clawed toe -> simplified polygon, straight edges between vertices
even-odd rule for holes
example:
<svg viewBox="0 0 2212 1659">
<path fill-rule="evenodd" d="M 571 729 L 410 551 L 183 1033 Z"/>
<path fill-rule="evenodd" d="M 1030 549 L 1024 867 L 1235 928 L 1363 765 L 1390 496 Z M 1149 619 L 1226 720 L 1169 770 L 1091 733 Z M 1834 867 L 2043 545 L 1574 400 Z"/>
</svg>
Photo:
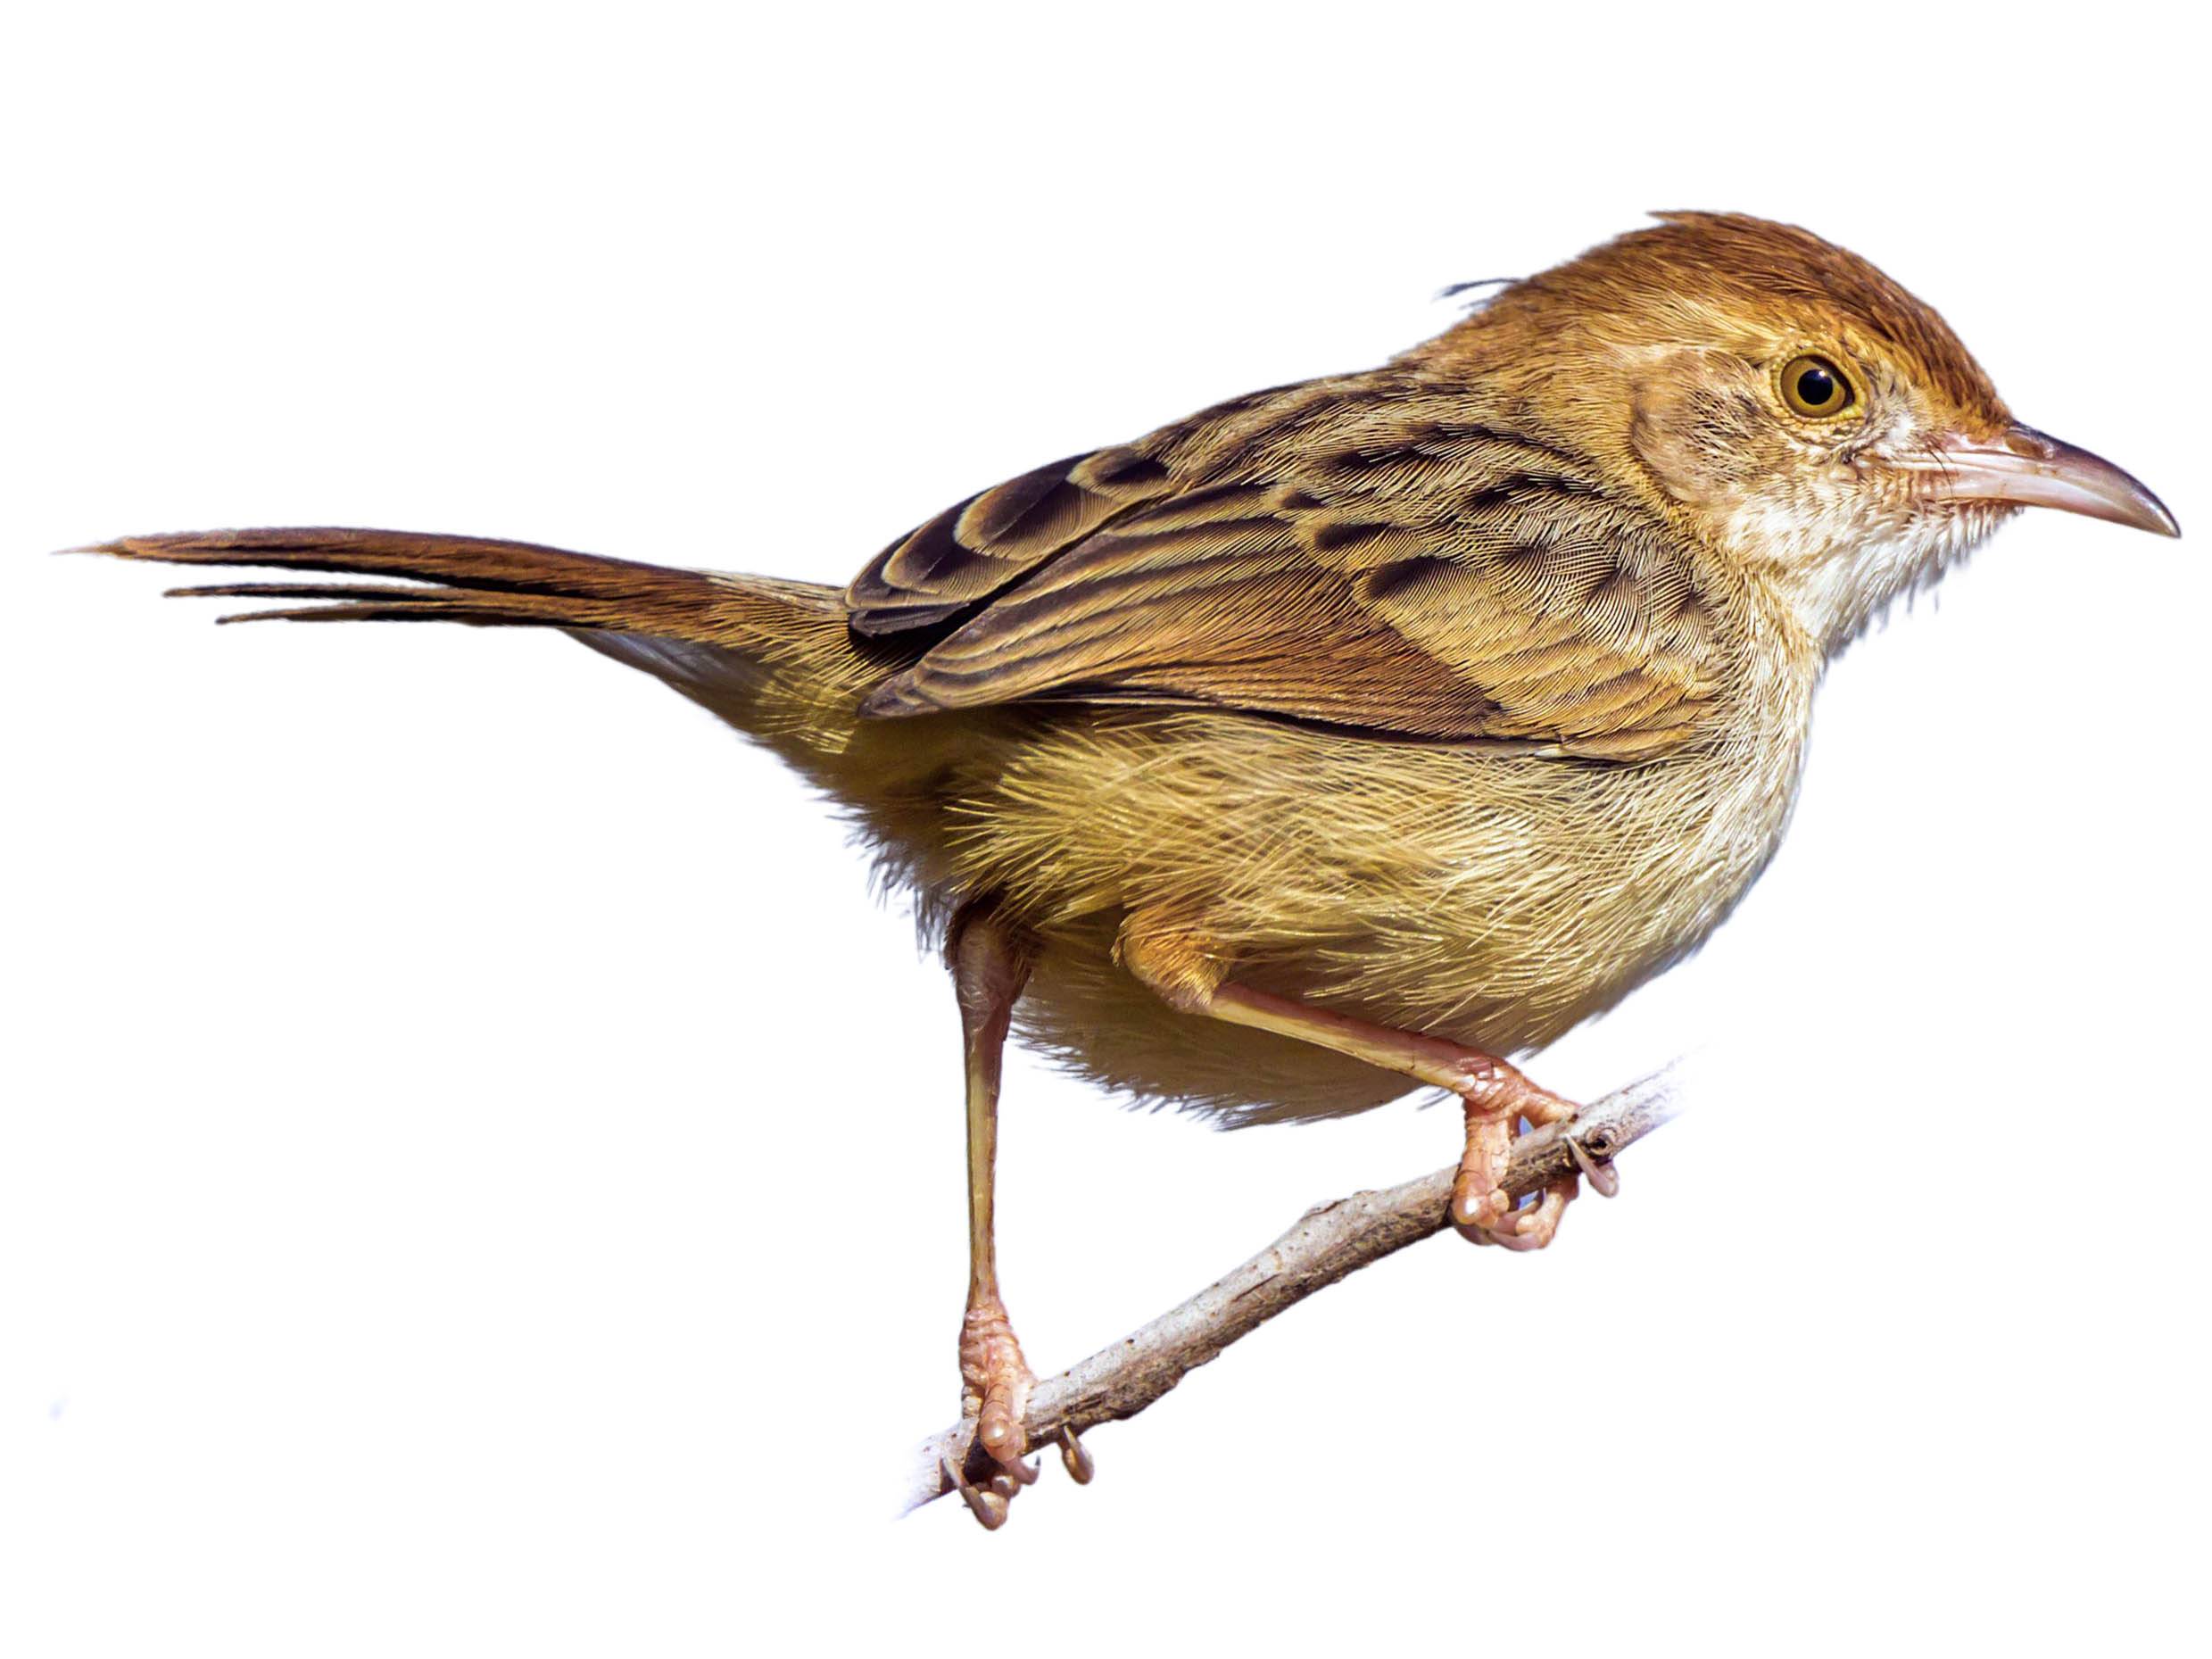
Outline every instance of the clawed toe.
<svg viewBox="0 0 2212 1659">
<path fill-rule="evenodd" d="M 1450 1213 L 1454 1224 L 1472 1241 L 1521 1251 L 1545 1248 L 1553 1239 L 1567 1205 L 1579 1193 L 1579 1177 L 1572 1173 L 1548 1183 L 1534 1202 L 1519 1207 L 1502 1184 L 1519 1124 L 1524 1119 L 1541 1125 L 1570 1122 L 1576 1111 L 1572 1105 L 1536 1087 L 1505 1067 L 1479 1081 L 1489 1086 L 1465 1093 L 1466 1148 L 1454 1183 Z M 1570 1139 L 1568 1144 L 1578 1165 L 1607 1197 L 1619 1188 L 1611 1167 Z"/>
<path fill-rule="evenodd" d="M 1510 1119 L 1470 1099 L 1466 1103 L 1466 1147 L 1454 1183 L 1451 1209 L 1452 1221 L 1465 1232 L 1487 1232 L 1506 1223 L 1513 1209 L 1513 1201 L 1500 1184 L 1510 1154 L 1513 1131 Z"/>
<path fill-rule="evenodd" d="M 1566 1136 L 1567 1148 L 1581 1174 L 1600 1196 L 1608 1199 L 1617 1197 L 1620 1190 L 1620 1179 L 1617 1167 L 1610 1158 L 1597 1158 L 1573 1135 Z"/>
<path fill-rule="evenodd" d="M 1035 1482 L 1039 1476 L 1038 1465 L 1031 1464 L 996 1464 L 989 1476 L 980 1483 L 969 1481 L 963 1459 L 949 1454 L 940 1457 L 940 1467 L 949 1488 L 959 1495 L 977 1521 L 987 1530 L 996 1530 L 1006 1523 L 1012 1501 L 1023 1488 Z M 1078 1484 L 1089 1485 L 1096 1474 L 1095 1461 L 1073 1428 L 1063 1424 L 1056 1441 L 1070 1477 Z"/>
<path fill-rule="evenodd" d="M 1060 1450 L 1064 1464 L 1072 1480 L 1080 1485 L 1088 1485 L 1095 1475 L 1096 1466 L 1090 1453 L 1081 1443 L 1072 1427 L 1063 1425 L 1059 1437 Z"/>
<path fill-rule="evenodd" d="M 1020 1484 L 1003 1468 L 993 1473 L 981 1487 L 968 1481 L 960 1462 L 949 1455 L 941 1460 L 944 1474 L 954 1490 L 958 1493 L 980 1523 L 987 1530 L 994 1530 L 1004 1524 L 1008 1516 L 1010 1503 Z"/>
<path fill-rule="evenodd" d="M 1548 1185 L 1535 1203 L 1510 1211 L 1501 1223 L 1475 1230 L 1470 1234 L 1477 1243 L 1492 1244 L 1517 1251 L 1542 1249 L 1553 1241 L 1567 1205 L 1578 1195 L 1578 1178 L 1570 1176 Z"/>
<path fill-rule="evenodd" d="M 1016 1348 L 1009 1364 L 1002 1362 L 983 1389 L 978 1412 L 975 1440 L 994 1461 L 1015 1473 L 1023 1485 L 1035 1477 L 1022 1461 L 1028 1448 L 1024 1423 L 1026 1400 L 1032 1380 Z"/>
<path fill-rule="evenodd" d="M 996 1297 L 985 1294 L 971 1305 L 963 1327 L 960 1353 L 964 1386 L 963 1414 L 975 1423 L 973 1444 L 989 1457 L 993 1472 L 981 1483 L 969 1481 L 963 1463 L 948 1456 L 943 1465 L 948 1481 L 984 1528 L 994 1530 L 1005 1523 L 1013 1497 L 1039 1478 L 1039 1465 L 1024 1460 L 1029 1445 L 1026 1411 L 1033 1380 L 1004 1308 Z M 1055 1439 L 1065 1466 L 1077 1484 L 1089 1484 L 1095 1472 L 1094 1462 L 1072 1427 L 1063 1424 Z"/>
<path fill-rule="evenodd" d="M 989 1456 L 1024 1485 L 1033 1475 L 1022 1462 L 1027 1449 L 1025 1426 L 1028 1397 L 1033 1380 L 1003 1305 L 995 1295 L 985 1295 L 973 1301 L 963 1323 L 960 1347 L 960 1364 L 964 1385 L 963 1414 L 975 1420 L 975 1440 Z"/>
</svg>

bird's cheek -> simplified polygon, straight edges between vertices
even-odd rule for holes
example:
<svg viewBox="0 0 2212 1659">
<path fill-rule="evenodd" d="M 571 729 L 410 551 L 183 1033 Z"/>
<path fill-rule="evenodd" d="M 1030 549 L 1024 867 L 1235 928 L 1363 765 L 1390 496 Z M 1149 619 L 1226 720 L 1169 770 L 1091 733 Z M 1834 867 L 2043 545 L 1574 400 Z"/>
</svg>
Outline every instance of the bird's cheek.
<svg viewBox="0 0 2212 1659">
<path fill-rule="evenodd" d="M 1757 448 L 1756 411 L 1725 386 L 1694 374 L 1678 372 L 1656 376 L 1638 393 L 1628 436 L 1632 452 L 1669 495 L 1686 504 L 1713 509 L 1741 494 L 1753 471 Z"/>
</svg>

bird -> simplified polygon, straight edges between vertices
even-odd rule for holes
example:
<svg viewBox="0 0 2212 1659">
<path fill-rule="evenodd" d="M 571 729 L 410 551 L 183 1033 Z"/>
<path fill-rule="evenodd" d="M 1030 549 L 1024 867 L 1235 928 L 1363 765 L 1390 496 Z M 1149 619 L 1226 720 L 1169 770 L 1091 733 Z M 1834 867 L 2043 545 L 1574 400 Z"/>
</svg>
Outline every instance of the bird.
<svg viewBox="0 0 2212 1659">
<path fill-rule="evenodd" d="M 680 693 L 783 760 L 836 805 L 945 955 L 961 1021 L 966 1112 L 970 1275 L 958 1344 L 963 1414 L 983 1456 L 949 1472 L 975 1518 L 994 1530 L 1037 1473 L 1023 1416 L 1032 1378 L 1000 1290 L 992 1215 L 1003 1049 L 1011 1035 L 1112 1091 L 1242 1125 L 1322 1119 L 1438 1089 L 1463 1107 L 1449 1220 L 1471 1240 L 1525 1251 L 1553 1241 L 1578 1176 L 1515 1203 L 1499 1184 L 1515 1135 L 1576 1115 L 1520 1064 L 1702 944 L 1772 859 L 1790 819 L 1823 670 L 1896 601 L 1934 583 L 2022 508 L 2048 507 L 2169 536 L 2180 527 L 2149 489 L 2111 463 L 2019 422 L 1943 318 L 1865 260 L 1797 226 L 1702 211 L 1669 213 L 1480 298 L 1441 333 L 1376 367 L 1264 389 L 983 488 L 891 541 L 846 585 L 657 566 L 476 536 L 350 528 L 250 529 L 129 537 L 87 549 L 123 558 L 284 573 L 172 590 L 268 605 L 226 619 L 452 623 L 556 629 Z M 1090 1455 L 1071 1433 L 1058 1447 L 1074 1478 L 1089 1479 Z"/>
</svg>

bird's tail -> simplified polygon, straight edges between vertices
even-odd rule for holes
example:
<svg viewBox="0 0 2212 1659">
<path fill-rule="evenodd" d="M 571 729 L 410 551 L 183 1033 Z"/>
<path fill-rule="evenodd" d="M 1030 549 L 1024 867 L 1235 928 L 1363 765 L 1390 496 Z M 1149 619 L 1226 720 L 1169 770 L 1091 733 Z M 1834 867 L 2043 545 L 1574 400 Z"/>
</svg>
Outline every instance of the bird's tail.
<svg viewBox="0 0 2212 1659">
<path fill-rule="evenodd" d="M 253 600 L 269 607 L 221 618 L 230 621 L 437 621 L 559 629 L 665 681 L 757 737 L 798 742 L 816 750 L 841 748 L 853 728 L 859 700 L 899 664 L 850 632 L 841 592 L 816 584 L 679 569 L 510 541 L 347 527 L 234 530 L 128 538 L 85 550 L 135 560 L 197 566 L 272 568 L 286 579 L 222 582 L 170 589 L 172 594 Z M 315 577 L 372 578 L 369 582 L 321 580 Z"/>
<path fill-rule="evenodd" d="M 85 550 L 128 559 L 197 566 L 265 568 L 302 575 L 382 577 L 374 585 L 273 581 L 228 582 L 170 589 L 173 596 L 215 596 L 294 603 L 223 617 L 222 621 L 452 621 L 484 626 L 534 626 L 634 633 L 779 655 L 809 655 L 843 627 L 845 609 L 837 590 L 817 585 L 674 568 L 510 541 L 410 532 L 347 528 L 271 528 L 130 537 Z"/>
</svg>

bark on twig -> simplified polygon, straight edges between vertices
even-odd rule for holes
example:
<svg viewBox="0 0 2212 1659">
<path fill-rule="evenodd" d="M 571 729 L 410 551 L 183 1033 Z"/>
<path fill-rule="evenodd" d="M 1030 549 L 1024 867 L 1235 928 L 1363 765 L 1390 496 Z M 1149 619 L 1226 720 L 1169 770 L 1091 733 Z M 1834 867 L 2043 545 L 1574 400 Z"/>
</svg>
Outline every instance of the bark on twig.
<svg viewBox="0 0 2212 1659">
<path fill-rule="evenodd" d="M 1036 1385 L 1028 1402 L 1027 1428 L 1031 1447 L 1048 1450 L 1065 1426 L 1078 1431 L 1134 1416 L 1168 1392 L 1188 1373 L 1289 1306 L 1359 1269 L 1445 1229 L 1455 1167 L 1447 1167 L 1391 1189 L 1361 1192 L 1313 1209 L 1271 1245 L 1197 1295 L 1105 1349 Z M 1662 1073 L 1620 1090 L 1586 1108 L 1572 1124 L 1533 1131 L 1516 1141 L 1504 1186 L 1517 1196 L 1576 1170 L 1573 1145 L 1601 1164 L 1675 1115 L 1667 1074 Z M 973 1424 L 965 1421 L 931 1438 L 918 1449 L 904 1507 L 910 1510 L 955 1489 L 945 1473 L 946 1459 L 963 1460 L 971 1481 L 984 1481 L 994 1465 L 971 1445 Z"/>
</svg>

